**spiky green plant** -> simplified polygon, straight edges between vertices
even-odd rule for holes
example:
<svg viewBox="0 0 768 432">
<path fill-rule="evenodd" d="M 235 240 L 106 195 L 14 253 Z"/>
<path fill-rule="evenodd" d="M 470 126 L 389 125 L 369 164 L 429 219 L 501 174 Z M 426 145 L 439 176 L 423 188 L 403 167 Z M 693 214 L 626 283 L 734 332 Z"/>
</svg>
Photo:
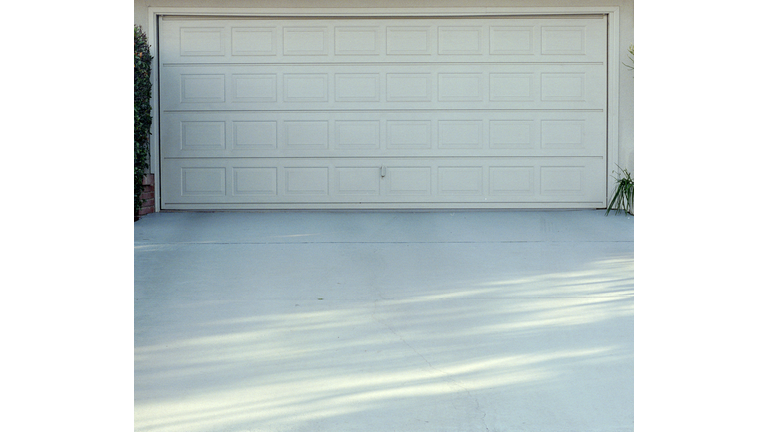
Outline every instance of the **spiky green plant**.
<svg viewBox="0 0 768 432">
<path fill-rule="evenodd" d="M 628 49 L 629 54 L 628 57 L 629 61 L 633 64 L 629 64 L 623 63 L 628 69 L 633 70 L 634 68 L 634 46 L 632 43 Z"/>
<path fill-rule="evenodd" d="M 619 176 L 614 176 L 616 183 L 615 191 L 612 199 L 606 210 L 606 215 L 608 215 L 612 209 L 617 215 L 622 209 L 626 214 L 630 214 L 633 210 L 634 188 L 634 181 L 627 169 L 623 169 L 619 167 Z"/>
</svg>

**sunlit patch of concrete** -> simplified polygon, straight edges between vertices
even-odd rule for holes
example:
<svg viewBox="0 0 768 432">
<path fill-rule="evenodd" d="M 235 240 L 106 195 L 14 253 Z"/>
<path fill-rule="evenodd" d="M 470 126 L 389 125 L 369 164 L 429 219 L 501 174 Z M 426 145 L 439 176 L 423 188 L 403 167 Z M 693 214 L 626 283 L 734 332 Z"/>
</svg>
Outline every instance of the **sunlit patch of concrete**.
<svg viewBox="0 0 768 432">
<path fill-rule="evenodd" d="M 295 229 L 259 219 L 266 214 L 224 215 L 228 227 L 216 227 L 216 214 L 205 216 L 207 234 L 196 233 L 192 242 L 176 230 L 168 243 L 155 242 L 150 222 L 165 230 L 173 225 L 161 213 L 146 221 L 135 249 L 136 275 L 135 328 L 135 430 L 203 432 L 393 431 L 630 431 L 633 426 L 633 342 L 634 288 L 632 244 L 621 230 L 632 230 L 632 224 L 610 219 L 606 229 L 619 230 L 613 243 L 605 232 L 598 243 L 571 238 L 573 229 L 558 229 L 558 223 L 586 226 L 588 232 L 599 231 L 607 219 L 600 213 L 573 212 L 579 223 L 569 222 L 567 213 L 528 212 L 512 215 L 521 226 L 544 227 L 550 241 L 470 241 L 479 226 L 466 223 L 485 219 L 485 215 L 432 213 L 408 216 L 369 214 L 339 214 L 343 224 L 328 214 L 289 215 Z M 410 228 L 397 226 L 400 220 L 417 221 L 419 226 L 436 225 L 455 233 L 464 243 L 452 243 L 436 238 L 417 244 L 378 241 L 384 234 L 401 239 Z M 227 243 L 220 239 L 236 239 L 240 229 L 256 240 L 276 235 L 312 239 L 309 243 Z M 486 221 L 500 222 L 504 213 L 493 213 Z M 311 227 L 311 235 L 300 234 L 300 226 Z M 518 235 L 513 229 L 505 228 L 510 239 Z M 536 231 L 518 234 L 536 238 Z"/>
</svg>

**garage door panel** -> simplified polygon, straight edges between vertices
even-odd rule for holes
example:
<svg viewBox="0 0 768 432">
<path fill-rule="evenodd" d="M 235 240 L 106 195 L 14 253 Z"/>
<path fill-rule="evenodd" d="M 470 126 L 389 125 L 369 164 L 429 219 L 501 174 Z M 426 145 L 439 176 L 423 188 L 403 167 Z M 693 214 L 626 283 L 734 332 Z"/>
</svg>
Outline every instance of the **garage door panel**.
<svg viewBox="0 0 768 432">
<path fill-rule="evenodd" d="M 293 21 L 226 19 L 209 20 L 166 17 L 162 22 L 164 37 L 161 54 L 165 63 L 283 63 L 288 62 L 311 63 L 331 63 L 341 61 L 369 61 L 373 58 L 381 62 L 458 62 L 468 60 L 486 62 L 603 62 L 606 42 L 605 19 L 592 17 L 551 19 L 538 17 L 508 17 L 465 20 L 427 19 L 402 19 L 350 20 L 312 19 Z"/>
<path fill-rule="evenodd" d="M 251 199 L 261 200 L 267 198 L 277 196 L 277 167 L 234 166 L 231 167 L 232 177 L 232 200 L 243 199 L 244 196 Z"/>
<path fill-rule="evenodd" d="M 209 204 L 226 208 L 231 204 L 349 203 L 477 203 L 539 203 L 564 202 L 594 205 L 603 199 L 599 187 L 603 181 L 601 173 L 606 161 L 602 158 L 579 158 L 568 160 L 557 158 L 519 158 L 508 160 L 482 158 L 400 159 L 298 159 L 168 159 L 164 161 L 163 205 L 167 208 L 183 208 L 186 203 Z"/>
<path fill-rule="evenodd" d="M 282 168 L 284 174 L 283 181 L 283 191 L 285 195 L 321 196 L 326 197 L 329 195 L 330 167 L 324 166 L 294 166 L 290 165 Z"/>
<path fill-rule="evenodd" d="M 272 104 L 277 102 L 278 98 L 278 77 L 277 73 L 232 73 L 230 78 L 231 96 L 231 102 L 236 104 L 245 103 L 259 103 Z"/>
<path fill-rule="evenodd" d="M 366 113 L 224 113 L 177 112 L 165 114 L 161 137 L 164 157 L 357 157 L 436 157 L 441 155 L 457 157 L 578 156 L 602 156 L 605 152 L 605 115 L 602 111 L 587 112 L 579 111 L 485 112 L 481 114 L 470 112 L 423 113 L 378 112 Z"/>
<path fill-rule="evenodd" d="M 377 155 L 381 155 L 382 143 L 381 133 L 382 129 L 382 121 L 379 119 L 373 120 L 352 119 L 346 120 L 340 119 L 334 121 L 334 134 L 332 148 L 340 152 L 353 155 L 365 155 L 370 154 Z"/>
<path fill-rule="evenodd" d="M 359 72 L 339 73 L 334 73 L 334 101 L 339 102 L 379 102 L 381 99 L 381 74 L 368 71 L 357 71 Z"/>
<path fill-rule="evenodd" d="M 383 73 L 378 66 L 341 65 L 293 66 L 288 73 L 284 65 L 258 66 L 252 65 L 167 67 L 161 72 L 163 109 L 170 110 L 383 110 L 424 109 L 434 110 L 457 109 L 600 109 L 606 104 L 605 66 L 588 64 L 508 65 L 463 65 L 402 65 L 390 66 Z"/>
<path fill-rule="evenodd" d="M 227 55 L 229 51 L 228 26 L 214 24 L 212 25 L 204 25 L 180 26 L 178 33 L 178 53 L 179 57 L 187 61 L 191 58 L 212 57 L 223 57 Z"/>
<path fill-rule="evenodd" d="M 282 39 L 278 31 L 278 27 L 263 24 L 243 26 L 237 23 L 227 23 L 231 31 L 231 45 L 230 58 L 243 58 L 263 56 L 277 56 L 279 51 L 282 52 Z"/>
<path fill-rule="evenodd" d="M 328 56 L 330 52 L 330 38 L 331 26 L 321 22 L 316 23 L 318 24 L 284 25 L 282 38 L 283 44 L 283 56 L 287 57 L 296 56 Z"/>
<path fill-rule="evenodd" d="M 437 195 L 444 196 L 452 197 L 456 195 L 482 197 L 485 191 L 485 179 L 483 166 L 438 166 L 437 171 L 438 180 L 437 187 Z"/>
<path fill-rule="evenodd" d="M 381 56 L 384 44 L 383 35 L 383 26 L 377 25 L 347 25 L 341 23 L 335 25 L 334 34 L 334 55 L 347 57 L 362 56 L 369 60 L 371 56 Z"/>
<path fill-rule="evenodd" d="M 377 196 L 381 195 L 382 182 L 381 180 L 382 168 L 379 166 L 358 166 L 353 163 L 352 165 L 342 163 L 336 169 L 336 185 L 339 195 L 348 196 Z"/>
<path fill-rule="evenodd" d="M 494 165 L 489 167 L 489 195 L 496 197 L 512 197 L 515 199 L 530 199 L 535 196 L 536 176 L 535 177 L 536 170 L 534 164 L 528 165 L 522 164 L 515 166 L 500 166 Z"/>
</svg>

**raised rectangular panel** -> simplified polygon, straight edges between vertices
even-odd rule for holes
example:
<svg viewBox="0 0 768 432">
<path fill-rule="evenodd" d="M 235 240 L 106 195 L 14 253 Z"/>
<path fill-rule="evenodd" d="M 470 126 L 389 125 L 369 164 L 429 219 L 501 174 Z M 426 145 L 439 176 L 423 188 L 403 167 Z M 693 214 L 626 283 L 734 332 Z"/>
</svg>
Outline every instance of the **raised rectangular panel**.
<svg viewBox="0 0 768 432">
<path fill-rule="evenodd" d="M 286 148 L 305 148 L 324 149 L 328 147 L 328 138 L 329 130 L 327 121 L 284 121 L 285 135 L 285 142 Z"/>
<path fill-rule="evenodd" d="M 225 55 L 223 34 L 224 28 L 180 28 L 180 56 L 221 56 Z"/>
<path fill-rule="evenodd" d="M 288 56 L 303 55 L 328 55 L 328 27 L 284 27 L 283 40 L 283 54 Z"/>
<path fill-rule="evenodd" d="M 542 195 L 551 194 L 580 194 L 583 190 L 584 167 L 541 167 L 540 173 L 541 191 Z"/>
<path fill-rule="evenodd" d="M 388 192 L 393 195 L 431 195 L 431 167 L 387 167 L 386 176 L 388 180 Z"/>
<path fill-rule="evenodd" d="M 391 73 L 387 75 L 387 101 L 431 101 L 432 95 L 431 78 L 431 74 L 411 74 Z"/>
<path fill-rule="evenodd" d="M 328 195 L 329 171 L 327 167 L 287 167 L 284 169 L 285 175 L 285 193 L 291 195 L 295 194 L 312 195 Z"/>
<path fill-rule="evenodd" d="M 438 194 L 443 195 L 483 195 L 483 172 L 482 167 L 438 167 Z"/>
<path fill-rule="evenodd" d="M 233 102 L 277 102 L 277 74 L 232 74 Z"/>
<path fill-rule="evenodd" d="M 440 73 L 438 76 L 438 99 L 441 101 L 483 101 L 482 78 L 482 74 L 478 73 L 465 74 L 451 73 Z"/>
<path fill-rule="evenodd" d="M 387 54 L 392 55 L 431 55 L 431 36 L 430 27 L 387 27 L 386 38 Z"/>
<path fill-rule="evenodd" d="M 439 27 L 438 32 L 438 53 L 442 55 L 478 55 L 482 54 L 482 27 L 478 26 L 466 27 Z"/>
<path fill-rule="evenodd" d="M 217 167 L 206 168 L 200 167 L 181 167 L 181 196 L 226 196 L 226 169 Z"/>
<path fill-rule="evenodd" d="M 387 148 L 394 149 L 426 149 L 431 148 L 431 129 L 432 131 L 431 121 L 427 120 L 421 121 L 387 121 Z"/>
<path fill-rule="evenodd" d="M 497 55 L 534 55 L 534 44 L 533 27 L 490 27 L 490 54 Z"/>
<path fill-rule="evenodd" d="M 180 74 L 181 96 L 181 103 L 207 103 L 226 102 L 225 83 L 225 74 Z"/>
<path fill-rule="evenodd" d="M 181 150 L 224 150 L 226 146 L 226 123 L 223 121 L 181 121 Z"/>
<path fill-rule="evenodd" d="M 483 125 L 482 121 L 476 120 L 470 121 L 439 121 L 438 126 L 438 148 L 445 148 L 477 149 L 482 148 L 483 139 L 482 134 Z"/>
<path fill-rule="evenodd" d="M 542 148 L 584 148 L 585 129 L 586 123 L 584 120 L 542 120 L 541 125 L 541 142 Z"/>
<path fill-rule="evenodd" d="M 586 27 L 558 27 L 544 26 L 541 28 L 542 38 L 541 53 L 544 55 L 586 55 Z"/>
<path fill-rule="evenodd" d="M 284 91 L 283 98 L 285 102 L 328 102 L 328 74 L 285 74 L 283 79 L 284 83 Z"/>
<path fill-rule="evenodd" d="M 380 174 L 380 168 L 376 167 L 345 167 L 337 169 L 338 183 L 338 193 L 344 195 L 378 195 L 380 192 L 381 179 Z"/>
<path fill-rule="evenodd" d="M 489 187 L 491 195 L 507 195 L 530 194 L 534 194 L 534 169 L 532 166 L 524 167 L 495 167 L 489 167 Z"/>
<path fill-rule="evenodd" d="M 277 54 L 277 29 L 268 27 L 264 28 L 242 28 L 234 27 L 232 30 L 232 56 L 273 56 Z"/>
<path fill-rule="evenodd" d="M 373 74 L 335 74 L 335 100 L 341 102 L 374 102 L 379 101 L 380 89 L 380 75 L 377 73 Z"/>
<path fill-rule="evenodd" d="M 335 121 L 336 135 L 336 146 L 341 149 L 348 148 L 365 148 L 370 149 L 379 148 L 380 142 L 380 121 L 353 120 L 351 121 Z"/>
<path fill-rule="evenodd" d="M 378 46 L 378 28 L 374 27 L 335 27 L 335 55 L 378 55 L 379 51 Z"/>
<path fill-rule="evenodd" d="M 586 73 L 541 73 L 541 101 L 585 101 Z"/>
<path fill-rule="evenodd" d="M 534 121 L 491 120 L 490 123 L 490 148 L 494 149 L 501 148 L 506 148 L 529 149 L 534 147 Z"/>
<path fill-rule="evenodd" d="M 277 121 L 233 121 L 234 149 L 277 149 Z"/>
<path fill-rule="evenodd" d="M 530 73 L 490 73 L 490 95 L 489 97 L 491 101 L 532 101 L 534 98 L 534 74 Z"/>
<path fill-rule="evenodd" d="M 277 168 L 233 167 L 233 174 L 234 178 L 233 195 L 277 195 Z"/>
</svg>

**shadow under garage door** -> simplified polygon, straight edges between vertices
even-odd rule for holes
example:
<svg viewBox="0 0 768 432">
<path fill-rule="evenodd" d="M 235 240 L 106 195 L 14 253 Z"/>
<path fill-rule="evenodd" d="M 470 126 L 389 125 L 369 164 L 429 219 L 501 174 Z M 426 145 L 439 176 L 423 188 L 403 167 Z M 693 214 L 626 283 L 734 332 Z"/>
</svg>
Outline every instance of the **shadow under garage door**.
<svg viewBox="0 0 768 432">
<path fill-rule="evenodd" d="M 161 205 L 163 209 L 320 209 L 535 208 L 605 208 L 607 174 L 606 157 L 607 18 L 603 16 L 561 17 L 276 19 L 161 17 L 158 55 L 160 91 Z"/>
</svg>

